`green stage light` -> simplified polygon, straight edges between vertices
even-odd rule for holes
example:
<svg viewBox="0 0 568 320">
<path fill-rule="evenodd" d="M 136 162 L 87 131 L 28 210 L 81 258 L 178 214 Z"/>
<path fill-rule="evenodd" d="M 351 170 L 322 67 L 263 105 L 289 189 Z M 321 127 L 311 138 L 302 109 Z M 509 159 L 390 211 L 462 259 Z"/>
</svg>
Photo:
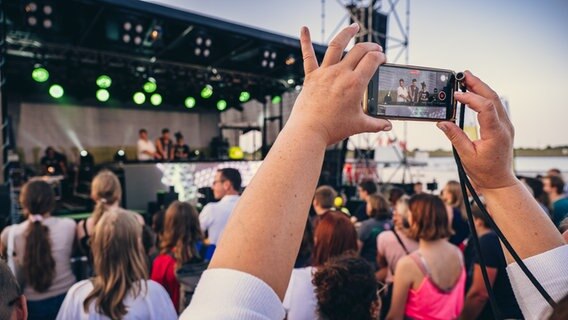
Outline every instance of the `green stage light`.
<svg viewBox="0 0 568 320">
<path fill-rule="evenodd" d="M 213 87 L 210 85 L 206 85 L 201 91 L 201 97 L 205 99 L 206 99 L 210 98 L 213 94 Z"/>
<path fill-rule="evenodd" d="M 96 83 L 98 87 L 102 89 L 106 89 L 110 87 L 112 84 L 112 79 L 107 75 L 101 75 L 96 79 Z"/>
<path fill-rule="evenodd" d="M 162 102 L 162 96 L 160 94 L 156 93 L 150 97 L 150 101 L 152 105 L 157 106 L 159 106 Z"/>
<path fill-rule="evenodd" d="M 156 81 L 154 78 L 150 77 L 147 82 L 143 85 L 143 90 L 147 93 L 152 93 L 156 91 L 157 87 Z"/>
<path fill-rule="evenodd" d="M 32 77 L 34 81 L 41 83 L 46 82 L 49 78 L 49 73 L 46 68 L 40 67 L 36 67 L 32 72 Z"/>
<path fill-rule="evenodd" d="M 97 89 L 96 96 L 97 100 L 101 102 L 105 102 L 109 100 L 110 96 L 110 94 L 108 90 L 104 89 L 99 89 L 98 91 Z"/>
<path fill-rule="evenodd" d="M 196 99 L 195 98 L 190 96 L 185 99 L 185 107 L 187 108 L 191 108 L 195 107 L 196 103 Z"/>
<path fill-rule="evenodd" d="M 277 104 L 281 102 L 282 101 L 282 97 L 280 96 L 275 96 L 273 97 L 272 98 L 272 102 L 273 104 Z"/>
<path fill-rule="evenodd" d="M 246 101 L 250 100 L 250 93 L 246 91 L 242 91 L 239 96 L 239 101 L 242 102 L 248 102 Z"/>
<path fill-rule="evenodd" d="M 145 94 L 141 92 L 137 92 L 133 95 L 133 99 L 134 103 L 140 105 L 144 103 L 146 99 Z"/>
<path fill-rule="evenodd" d="M 64 94 L 64 90 L 63 87 L 57 84 L 52 84 L 49 89 L 49 93 L 52 97 L 57 99 L 61 98 Z"/>
<path fill-rule="evenodd" d="M 220 111 L 222 111 L 226 109 L 227 107 L 227 102 L 224 100 L 222 99 L 217 102 L 217 109 Z"/>
</svg>

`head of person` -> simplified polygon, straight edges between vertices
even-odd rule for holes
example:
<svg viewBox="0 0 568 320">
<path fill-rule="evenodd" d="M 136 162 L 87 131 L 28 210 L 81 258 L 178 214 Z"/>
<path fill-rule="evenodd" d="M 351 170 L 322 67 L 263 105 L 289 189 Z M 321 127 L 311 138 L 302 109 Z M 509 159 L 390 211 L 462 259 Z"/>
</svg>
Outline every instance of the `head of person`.
<svg viewBox="0 0 568 320">
<path fill-rule="evenodd" d="M 562 175 L 561 170 L 560 170 L 557 168 L 552 168 L 547 171 L 547 176 L 555 176 L 562 177 Z"/>
<path fill-rule="evenodd" d="M 369 196 L 366 207 L 366 212 L 369 217 L 379 220 L 384 220 L 392 218 L 390 207 L 387 200 L 380 194 L 376 193 Z"/>
<path fill-rule="evenodd" d="M 365 180 L 361 182 L 360 182 L 358 186 L 358 193 L 361 200 L 366 201 L 369 196 L 377 192 L 377 186 L 375 182 L 371 180 Z"/>
<path fill-rule="evenodd" d="M 425 82 L 421 82 L 421 86 L 422 90 L 425 90 L 426 88 L 426 83 Z"/>
<path fill-rule="evenodd" d="M 140 129 L 139 132 L 139 138 L 143 140 L 147 140 L 148 138 L 148 133 L 146 129 Z"/>
<path fill-rule="evenodd" d="M 184 141 L 184 138 L 181 132 L 178 132 L 175 134 L 176 142 L 178 145 L 182 145 Z"/>
<path fill-rule="evenodd" d="M 112 319 L 121 319 L 128 313 L 124 301 L 128 294 L 137 296 L 145 289 L 142 280 L 148 279 L 146 258 L 142 242 L 142 229 L 134 214 L 119 208 L 110 208 L 101 218 L 100 223 L 96 225 L 91 244 L 94 272 L 96 276 L 92 279 L 93 289 L 85 299 L 83 304 L 84 310 L 88 313 L 89 307 L 93 302 L 96 311 Z"/>
<path fill-rule="evenodd" d="M 558 176 L 551 175 L 547 175 L 549 176 L 545 176 L 542 180 L 544 193 L 545 192 L 550 195 L 559 195 L 563 194 L 564 190 L 565 184 L 562 178 Z"/>
<path fill-rule="evenodd" d="M 442 191 L 441 196 L 445 203 L 453 207 L 461 209 L 464 204 L 464 198 L 462 192 L 460 183 L 456 181 L 452 180 L 448 181 Z"/>
<path fill-rule="evenodd" d="M 168 139 L 170 138 L 170 130 L 168 128 L 164 128 L 164 130 L 163 128 L 161 132 L 162 134 L 162 138 L 167 140 Z"/>
<path fill-rule="evenodd" d="M 331 320 L 350 319 L 359 319 L 366 320 L 377 319 L 380 304 L 377 294 L 378 284 L 375 278 L 374 271 L 367 261 L 352 254 L 346 254 L 331 259 L 318 269 L 314 275 L 312 282 L 315 287 L 315 291 L 317 300 L 317 310 L 321 319 Z"/>
<path fill-rule="evenodd" d="M 397 202 L 401 197 L 405 195 L 405 191 L 403 189 L 396 187 L 394 187 L 390 189 L 388 198 L 389 204 L 393 207 L 395 206 Z"/>
<path fill-rule="evenodd" d="M 176 259 L 176 264 L 178 268 L 184 263 L 190 260 L 198 255 L 196 244 L 203 239 L 203 234 L 201 230 L 197 211 L 192 205 L 186 202 L 175 201 L 166 209 L 163 234 L 161 238 L 160 251 L 163 253 L 172 253 Z"/>
<path fill-rule="evenodd" d="M 312 266 L 320 266 L 333 257 L 338 256 L 346 252 L 357 250 L 357 234 L 355 228 L 347 215 L 339 211 L 331 211 L 323 215 L 315 230 L 314 239 L 314 248 L 312 258 Z"/>
<path fill-rule="evenodd" d="M 490 225 L 491 227 L 490 221 L 488 217 L 484 215 L 480 208 L 476 205 L 475 204 L 471 206 L 471 209 L 472 213 L 475 229 L 476 227 L 477 232 L 480 232 L 491 228 Z"/>
<path fill-rule="evenodd" d="M 393 221 L 395 226 L 399 229 L 408 229 L 410 225 L 409 226 L 408 217 L 409 216 L 408 203 L 409 197 L 405 195 L 398 200 L 394 208 L 393 213 Z"/>
<path fill-rule="evenodd" d="M 404 85 L 404 80 L 402 79 L 399 80 L 399 84 L 402 88 Z"/>
<path fill-rule="evenodd" d="M 416 79 L 412 79 L 412 84 L 411 85 L 415 87 L 417 82 L 417 80 Z"/>
<path fill-rule="evenodd" d="M 23 255 L 23 267 L 26 284 L 30 286 L 37 292 L 46 292 L 52 284 L 55 274 L 55 261 L 52 255 L 50 235 L 50 230 L 41 221 L 50 214 L 55 207 L 55 194 L 51 186 L 43 180 L 36 179 L 32 179 L 23 186 L 20 195 L 20 203 L 23 208 L 24 215 L 29 221 L 26 239 L 25 251 Z"/>
<path fill-rule="evenodd" d="M 238 170 L 233 168 L 225 168 L 217 170 L 212 187 L 215 199 L 221 199 L 227 195 L 237 195 L 241 190 L 242 179 L 240 174 Z"/>
<path fill-rule="evenodd" d="M 450 237 L 453 233 L 449 223 L 448 213 L 446 207 L 441 199 L 437 196 L 426 194 L 419 194 L 410 198 L 408 206 L 409 210 L 409 221 L 410 227 L 408 233 L 409 237 L 416 240 L 433 241 Z"/>
<path fill-rule="evenodd" d="M 414 182 L 413 189 L 414 193 L 417 194 L 423 193 L 423 183 L 421 182 L 416 182 L 415 184 Z"/>
<path fill-rule="evenodd" d="M 55 158 L 56 154 L 56 152 L 54 148 L 50 146 L 46 148 L 45 152 L 45 156 L 49 158 Z"/>
<path fill-rule="evenodd" d="M 12 272 L 8 266 L 4 261 L 0 260 L 0 319 L 17 320 L 23 320 L 27 319 L 27 308 L 26 299 L 22 292 L 21 288 Z"/>
<path fill-rule="evenodd" d="M 331 210 L 334 206 L 334 200 L 337 196 L 335 189 L 330 186 L 325 185 L 317 188 L 314 195 L 313 203 L 312 203 L 316 213 L 321 214 L 326 211 Z"/>
<path fill-rule="evenodd" d="M 122 191 L 119 179 L 114 173 L 108 170 L 101 170 L 94 178 L 91 184 L 91 198 L 96 204 L 92 215 L 95 226 L 101 218 L 106 208 L 119 203 L 122 196 Z"/>
</svg>

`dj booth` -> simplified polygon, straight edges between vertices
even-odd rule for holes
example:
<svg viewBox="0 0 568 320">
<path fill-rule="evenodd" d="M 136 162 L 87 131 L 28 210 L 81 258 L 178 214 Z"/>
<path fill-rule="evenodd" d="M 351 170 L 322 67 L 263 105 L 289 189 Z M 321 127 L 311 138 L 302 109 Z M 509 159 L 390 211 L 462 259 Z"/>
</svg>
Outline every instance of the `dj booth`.
<svg viewBox="0 0 568 320">
<path fill-rule="evenodd" d="M 263 161 L 200 161 L 198 162 L 184 162 L 174 163 L 170 162 L 152 163 L 127 163 L 123 164 L 124 176 L 124 205 L 128 210 L 146 211 L 148 207 L 148 203 L 156 200 L 157 194 L 167 192 L 172 187 L 175 192 L 179 194 L 179 200 L 183 201 L 187 201 L 195 205 L 199 197 L 198 188 L 209 187 L 213 184 L 216 171 L 223 168 L 233 168 L 239 170 L 242 177 L 242 185 L 246 187 Z"/>
</svg>

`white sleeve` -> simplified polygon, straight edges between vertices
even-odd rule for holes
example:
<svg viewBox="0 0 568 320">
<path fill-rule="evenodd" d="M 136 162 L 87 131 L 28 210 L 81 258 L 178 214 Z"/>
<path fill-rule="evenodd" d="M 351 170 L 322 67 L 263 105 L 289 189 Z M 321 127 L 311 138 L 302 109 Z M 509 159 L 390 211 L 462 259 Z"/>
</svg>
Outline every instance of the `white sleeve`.
<svg viewBox="0 0 568 320">
<path fill-rule="evenodd" d="M 568 293 L 568 245 L 564 245 L 559 247 L 529 258 L 523 260 L 527 267 L 542 286 L 555 301 L 558 301 Z M 526 319 L 547 319 L 553 309 L 541 295 L 520 268 L 517 263 L 512 263 L 507 267 L 507 271 L 515 296 L 523 314 Z"/>
<path fill-rule="evenodd" d="M 209 229 L 211 225 L 213 222 L 213 218 L 211 210 L 211 205 L 207 204 L 202 210 L 199 215 L 200 226 L 202 231 L 204 232 Z"/>
<path fill-rule="evenodd" d="M 71 287 L 65 297 L 64 301 L 60 307 L 57 315 L 56 320 L 75 319 L 81 319 L 81 314 L 80 310 L 82 310 L 83 306 L 83 302 L 80 298 L 75 296 L 77 285 Z"/>
<path fill-rule="evenodd" d="M 285 313 L 279 298 L 273 290 L 266 283 L 250 274 L 230 269 L 209 269 L 204 272 L 198 285 L 196 291 L 188 308 L 180 315 L 180 320 L 189 319 L 200 319 L 204 320 L 215 319 L 230 319 L 265 320 L 271 319 L 278 320 L 284 319 Z"/>
</svg>

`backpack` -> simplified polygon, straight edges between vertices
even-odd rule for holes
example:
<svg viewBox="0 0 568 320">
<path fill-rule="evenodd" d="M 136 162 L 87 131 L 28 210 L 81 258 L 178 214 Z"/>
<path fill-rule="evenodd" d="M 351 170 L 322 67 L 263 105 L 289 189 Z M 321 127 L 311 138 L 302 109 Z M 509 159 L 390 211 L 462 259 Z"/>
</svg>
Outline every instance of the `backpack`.
<svg viewBox="0 0 568 320">
<path fill-rule="evenodd" d="M 180 293 L 179 310 L 180 314 L 190 303 L 198 283 L 203 272 L 208 268 L 209 260 L 201 257 L 209 258 L 212 254 L 212 250 L 216 249 L 214 245 L 201 245 L 198 251 L 199 255 L 184 264 L 175 272 L 176 278 L 180 284 Z"/>
</svg>

